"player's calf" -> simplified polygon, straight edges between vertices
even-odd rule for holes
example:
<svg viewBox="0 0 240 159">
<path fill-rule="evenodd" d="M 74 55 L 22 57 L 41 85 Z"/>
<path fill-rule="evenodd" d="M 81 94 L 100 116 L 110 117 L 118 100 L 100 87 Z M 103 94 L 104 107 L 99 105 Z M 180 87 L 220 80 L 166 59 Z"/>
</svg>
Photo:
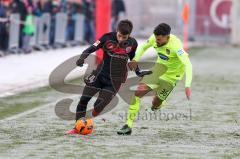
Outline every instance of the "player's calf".
<svg viewBox="0 0 240 159">
<path fill-rule="evenodd" d="M 151 91 L 151 88 L 145 84 L 143 83 L 142 83 L 138 85 L 137 91 L 135 91 L 135 96 L 142 98 L 140 97 L 142 97 L 150 91 Z"/>
<path fill-rule="evenodd" d="M 159 109 L 163 106 L 164 100 L 161 100 L 158 96 L 154 96 L 153 100 L 152 101 L 152 105 L 151 110 L 154 111 L 158 110 Z"/>
</svg>

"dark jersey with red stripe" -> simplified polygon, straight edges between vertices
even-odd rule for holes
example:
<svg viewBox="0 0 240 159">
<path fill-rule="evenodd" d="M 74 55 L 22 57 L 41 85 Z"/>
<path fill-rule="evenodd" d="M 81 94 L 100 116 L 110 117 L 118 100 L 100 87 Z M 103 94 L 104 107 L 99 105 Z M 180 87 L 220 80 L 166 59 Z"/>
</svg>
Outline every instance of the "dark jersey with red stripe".
<svg viewBox="0 0 240 159">
<path fill-rule="evenodd" d="M 123 82 L 125 82 L 125 81 L 127 74 L 127 65 L 128 59 L 132 60 L 135 55 L 135 51 L 136 51 L 138 45 L 136 40 L 134 38 L 130 37 L 125 41 L 118 43 L 117 38 L 117 33 L 115 32 L 111 32 L 105 34 L 91 46 L 87 49 L 85 50 L 81 56 L 88 55 L 93 52 L 101 48 L 104 52 L 103 59 L 101 63 L 98 67 L 97 70 L 98 74 L 114 80 L 119 80 Z"/>
</svg>

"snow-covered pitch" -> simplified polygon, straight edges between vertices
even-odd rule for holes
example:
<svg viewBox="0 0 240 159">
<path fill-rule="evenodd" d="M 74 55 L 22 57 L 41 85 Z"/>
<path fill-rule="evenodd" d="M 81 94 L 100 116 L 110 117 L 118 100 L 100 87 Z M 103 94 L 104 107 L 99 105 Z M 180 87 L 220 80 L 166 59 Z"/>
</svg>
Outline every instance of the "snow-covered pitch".
<svg viewBox="0 0 240 159">
<path fill-rule="evenodd" d="M 123 125 L 125 121 L 128 104 L 118 97 L 120 101 L 114 110 L 95 119 L 94 118 L 96 128 L 91 135 L 83 136 L 78 135 L 68 136 L 64 135 L 65 130 L 72 128 L 74 121 L 69 121 L 63 120 L 57 117 L 54 110 L 56 102 L 67 97 L 74 99 L 71 109 L 73 112 L 80 96 L 75 95 L 60 93 L 54 90 L 48 89 L 39 94 L 30 92 L 26 96 L 18 94 L 25 102 L 44 101 L 45 104 L 33 109 L 0 120 L 0 158 L 102 158 L 122 158 L 120 159 L 137 158 L 239 158 L 240 154 L 240 100 L 239 69 L 240 49 L 227 46 L 220 46 L 218 47 L 201 47 L 190 49 L 190 58 L 193 65 L 194 75 L 192 89 L 192 97 L 190 102 L 187 101 L 184 92 L 184 82 L 179 82 L 177 86 L 169 98 L 166 105 L 161 111 L 156 118 L 150 118 L 145 109 L 151 106 L 151 97 L 146 97 L 142 99 L 142 105 L 140 113 L 137 120 L 134 125 L 132 136 L 118 136 L 116 132 Z M 2 97 L 0 99 L 0 111 L 6 109 L 2 103 L 17 103 L 22 100 L 17 97 L 6 98 L 6 95 L 14 94 L 20 91 L 29 91 L 33 88 L 46 85 L 48 82 L 49 75 L 54 68 L 65 60 L 73 56 L 80 54 L 84 47 L 71 48 L 34 53 L 29 55 L 14 55 L 6 57 L 0 59 L 0 93 Z M 81 74 L 82 69 L 76 68 L 72 75 Z M 151 53 L 152 49 L 147 53 Z M 102 120 L 103 117 L 106 121 Z"/>
</svg>

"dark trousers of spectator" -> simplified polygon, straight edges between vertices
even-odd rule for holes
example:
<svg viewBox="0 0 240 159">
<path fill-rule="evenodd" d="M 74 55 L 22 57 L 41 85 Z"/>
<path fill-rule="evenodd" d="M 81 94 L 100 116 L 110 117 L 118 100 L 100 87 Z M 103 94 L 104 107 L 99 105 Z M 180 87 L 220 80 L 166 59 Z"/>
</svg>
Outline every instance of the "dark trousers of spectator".
<svg viewBox="0 0 240 159">
<path fill-rule="evenodd" d="M 55 18 L 52 18 L 50 28 L 50 33 L 49 37 L 50 39 L 50 43 L 52 46 L 55 42 L 55 36 L 56 22 Z"/>
<path fill-rule="evenodd" d="M 0 24 L 0 50 L 4 50 L 3 51 L 7 50 L 8 46 L 8 33 L 5 25 L 4 24 Z"/>
<path fill-rule="evenodd" d="M 94 31 L 95 29 L 93 20 L 88 20 L 90 19 L 85 18 L 84 23 L 84 40 L 89 43 L 93 43 L 95 40 L 95 31 Z"/>
<path fill-rule="evenodd" d="M 69 42 L 70 41 L 74 40 L 75 29 L 74 31 L 75 27 L 75 23 L 69 23 L 67 27 L 66 38 Z M 80 29 L 79 27 L 78 29 Z"/>
</svg>

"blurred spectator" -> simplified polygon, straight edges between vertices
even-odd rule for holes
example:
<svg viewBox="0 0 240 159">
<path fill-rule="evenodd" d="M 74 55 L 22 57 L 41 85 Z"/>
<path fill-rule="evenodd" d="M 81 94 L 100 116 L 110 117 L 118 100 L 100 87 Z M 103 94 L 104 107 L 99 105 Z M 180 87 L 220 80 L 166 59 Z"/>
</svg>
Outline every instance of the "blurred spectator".
<svg viewBox="0 0 240 159">
<path fill-rule="evenodd" d="M 44 4 L 42 1 L 43 8 L 43 12 L 46 13 L 51 13 L 52 9 L 52 1 L 50 0 L 46 0 L 45 2 L 44 0 Z"/>
<path fill-rule="evenodd" d="M 23 2 L 26 8 L 29 6 L 33 7 L 33 1 L 31 0 L 23 0 Z"/>
<path fill-rule="evenodd" d="M 79 13 L 84 15 L 84 40 L 89 43 L 93 43 L 95 40 L 95 0 L 0 0 L 0 50 L 8 50 L 8 38 L 9 34 L 10 24 L 9 18 L 11 14 L 20 14 L 20 21 L 16 19 L 12 19 L 11 23 L 15 23 L 20 24 L 19 41 L 19 47 L 23 49 L 23 51 L 27 53 L 31 52 L 30 41 L 31 37 L 36 32 L 37 26 L 34 26 L 33 21 L 33 16 L 41 17 L 45 13 L 49 13 L 51 17 L 50 30 L 49 36 L 50 38 L 50 45 L 54 45 L 55 31 L 55 27 L 56 23 L 55 21 L 55 17 L 58 12 L 63 12 L 67 14 L 68 18 L 66 37 L 67 41 L 71 41 L 74 40 L 76 18 Z"/>
<path fill-rule="evenodd" d="M 55 30 L 56 20 L 56 15 L 59 11 L 60 13 L 61 8 L 61 5 L 59 1 L 53 0 L 47 0 L 44 5 L 43 10 L 43 12 L 48 13 L 52 14 L 51 15 L 51 19 L 50 34 L 50 44 L 53 45 L 54 43 Z"/>
<path fill-rule="evenodd" d="M 42 16 L 43 12 L 43 5 L 44 5 L 43 1 L 38 0 L 34 0 L 33 3 L 33 15 L 37 16 L 38 17 Z"/>
<path fill-rule="evenodd" d="M 61 12 L 67 13 L 66 12 L 68 11 L 68 7 L 69 3 L 72 3 L 72 1 L 68 0 L 61 0 L 60 9 L 61 7 Z"/>
<path fill-rule="evenodd" d="M 112 3 L 112 31 L 116 31 L 118 20 L 119 22 L 120 18 L 121 13 L 125 14 L 126 12 L 125 5 L 123 0 L 113 0 Z"/>
<path fill-rule="evenodd" d="M 8 42 L 7 44 L 8 40 L 8 35 L 7 30 L 8 24 L 7 9 L 3 2 L 4 1 L 0 1 L 0 50 L 6 50 L 7 48 Z"/>
<path fill-rule="evenodd" d="M 22 1 L 18 0 L 14 0 L 11 4 L 10 6 L 11 8 L 11 12 L 14 13 L 19 13 L 20 15 L 20 19 L 23 20 L 24 20 L 27 14 L 27 10 L 25 5 Z"/>
<path fill-rule="evenodd" d="M 83 2 L 83 10 L 84 10 L 83 12 L 85 16 L 84 23 L 84 40 L 89 43 L 93 43 L 95 40 L 95 22 L 94 18 L 95 19 L 94 15 L 95 11 L 95 4 L 94 2 L 96 1 L 90 0 L 85 0 L 81 1 Z"/>
<path fill-rule="evenodd" d="M 77 15 L 77 14 L 81 12 L 81 3 L 77 3 L 73 1 L 69 1 L 67 4 L 67 8 L 66 9 L 68 17 L 68 22 L 67 26 L 66 39 L 69 41 L 74 40 L 75 27 L 75 23 Z"/>
<path fill-rule="evenodd" d="M 26 20 L 24 21 L 23 34 L 24 32 L 23 41 L 23 47 L 22 47 L 25 53 L 29 53 L 33 50 L 32 49 L 30 46 L 30 42 L 31 38 L 35 32 L 35 27 L 33 23 L 33 19 L 32 8 L 33 7 L 29 6 L 27 8 L 28 15 L 27 13 Z"/>
</svg>

